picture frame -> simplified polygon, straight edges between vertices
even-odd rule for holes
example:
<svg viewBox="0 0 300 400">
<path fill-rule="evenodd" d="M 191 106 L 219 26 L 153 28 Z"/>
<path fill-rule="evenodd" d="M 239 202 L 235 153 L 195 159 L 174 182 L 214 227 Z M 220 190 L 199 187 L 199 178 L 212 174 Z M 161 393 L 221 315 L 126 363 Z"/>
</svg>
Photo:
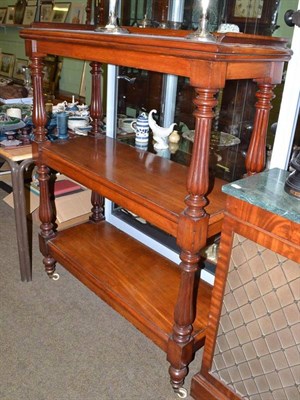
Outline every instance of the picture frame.
<svg viewBox="0 0 300 400">
<path fill-rule="evenodd" d="M 241 23 L 258 21 L 262 23 L 268 23 L 273 14 L 276 10 L 277 5 L 277 0 L 255 0 L 254 2 L 251 0 L 228 0 L 228 5 L 227 18 L 228 22 L 233 23 Z"/>
<path fill-rule="evenodd" d="M 12 78 L 14 67 L 15 60 L 15 56 L 14 54 L 2 53 L 0 56 L 0 75 L 3 76 L 10 78 Z"/>
<path fill-rule="evenodd" d="M 17 81 L 24 81 L 24 74 L 23 67 L 27 67 L 29 63 L 29 61 L 25 59 L 16 58 L 14 65 L 13 75 L 13 79 Z"/>
<path fill-rule="evenodd" d="M 43 69 L 43 90 L 45 94 L 49 95 L 53 95 L 57 89 L 58 87 L 61 72 L 62 66 L 62 59 L 57 56 L 49 55 L 44 58 L 43 63 L 44 64 Z"/>
<path fill-rule="evenodd" d="M 5 17 L 6 17 L 7 8 L 5 7 L 2 8 L 1 6 L 0 11 L 0 24 L 4 24 L 6 19 Z"/>
<path fill-rule="evenodd" d="M 85 98 L 86 96 L 86 78 L 88 71 L 89 62 L 88 61 L 84 61 L 82 70 L 80 86 L 79 91 L 79 97 Z"/>
<path fill-rule="evenodd" d="M 85 23 L 86 11 L 86 5 L 83 3 L 72 3 L 70 14 L 69 22 L 75 24 L 83 24 Z"/>
<path fill-rule="evenodd" d="M 233 17 L 238 18 L 260 19 L 262 15 L 262 11 L 264 3 L 264 0 L 257 0 L 253 2 L 251 2 L 248 0 L 235 0 L 233 11 Z"/>
<path fill-rule="evenodd" d="M 15 7 L 16 6 L 8 6 L 7 9 L 5 20 L 5 24 L 11 25 L 9 24 L 14 24 Z"/>
<path fill-rule="evenodd" d="M 26 6 L 24 15 L 23 20 L 23 25 L 31 25 L 35 20 L 36 13 L 37 9 L 37 6 Z"/>
<path fill-rule="evenodd" d="M 52 3 L 48 3 L 50 4 L 41 4 L 40 9 L 40 22 L 50 22 L 52 17 L 52 12 L 53 8 Z"/>
<path fill-rule="evenodd" d="M 71 3 L 69 2 L 65 2 L 63 3 L 54 3 L 53 10 L 52 8 L 51 22 L 56 23 L 63 23 L 65 22 L 70 9 Z"/>
<path fill-rule="evenodd" d="M 277 27 L 276 22 L 279 4 L 277 0 L 228 0 L 226 16 L 227 23 L 232 23 L 238 25 L 241 32 L 267 35 L 271 35 Z"/>
</svg>

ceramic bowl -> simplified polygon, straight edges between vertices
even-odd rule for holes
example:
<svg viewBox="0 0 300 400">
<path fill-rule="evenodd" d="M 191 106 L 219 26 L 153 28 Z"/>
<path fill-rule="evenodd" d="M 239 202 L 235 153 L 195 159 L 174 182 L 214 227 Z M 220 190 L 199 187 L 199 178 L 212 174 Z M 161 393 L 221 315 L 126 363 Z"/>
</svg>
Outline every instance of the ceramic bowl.
<svg viewBox="0 0 300 400">
<path fill-rule="evenodd" d="M 86 118 L 72 117 L 71 116 L 68 120 L 68 128 L 72 130 L 78 129 L 79 128 L 83 128 L 87 126 L 88 124 L 88 122 Z"/>
<path fill-rule="evenodd" d="M 77 107 L 79 111 L 87 111 L 89 107 L 87 106 L 89 105 L 83 104 L 78 104 Z"/>
<path fill-rule="evenodd" d="M 132 123 L 136 121 L 136 119 L 134 118 L 128 118 L 128 117 L 121 120 L 120 120 L 119 124 L 119 128 L 127 133 L 129 133 L 133 132 L 132 125 Z"/>
</svg>

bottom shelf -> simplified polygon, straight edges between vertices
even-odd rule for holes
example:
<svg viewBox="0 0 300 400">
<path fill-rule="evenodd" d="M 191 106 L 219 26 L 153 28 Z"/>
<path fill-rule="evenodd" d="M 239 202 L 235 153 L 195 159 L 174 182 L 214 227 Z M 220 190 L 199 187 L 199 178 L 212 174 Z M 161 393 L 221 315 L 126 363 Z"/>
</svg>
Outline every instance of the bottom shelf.
<svg viewBox="0 0 300 400">
<path fill-rule="evenodd" d="M 124 233 L 105 221 L 95 224 L 90 222 L 67 229 L 58 233 L 56 237 L 49 242 L 50 253 L 58 262 L 64 266 L 83 283 L 128 320 L 166 352 L 167 342 L 172 331 L 174 310 L 180 281 L 180 270 L 178 266 Z M 198 288 L 197 307 L 197 316 L 194 326 L 195 349 L 203 346 L 209 310 L 212 286 L 200 280 Z"/>
</svg>

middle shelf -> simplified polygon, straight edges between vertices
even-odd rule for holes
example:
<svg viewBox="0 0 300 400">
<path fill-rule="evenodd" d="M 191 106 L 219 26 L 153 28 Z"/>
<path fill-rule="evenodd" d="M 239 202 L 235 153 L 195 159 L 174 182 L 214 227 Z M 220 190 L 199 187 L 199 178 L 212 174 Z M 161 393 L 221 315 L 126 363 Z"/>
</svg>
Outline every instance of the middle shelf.
<svg viewBox="0 0 300 400">
<path fill-rule="evenodd" d="M 186 183 L 188 167 L 182 165 L 137 148 L 126 145 L 104 135 L 96 138 L 90 137 L 78 137 L 65 142 L 45 142 L 42 146 L 42 162 L 52 168 L 66 175 L 143 218 L 147 221 L 175 237 L 177 236 L 177 227 L 179 216 L 185 208 L 184 200 L 187 195 Z M 221 192 L 222 185 L 227 183 L 221 179 L 215 178 L 210 192 L 207 197 L 209 201 L 205 211 L 210 215 L 209 221 L 208 238 L 220 232 L 223 216 L 223 211 L 225 203 L 225 195 Z"/>
</svg>

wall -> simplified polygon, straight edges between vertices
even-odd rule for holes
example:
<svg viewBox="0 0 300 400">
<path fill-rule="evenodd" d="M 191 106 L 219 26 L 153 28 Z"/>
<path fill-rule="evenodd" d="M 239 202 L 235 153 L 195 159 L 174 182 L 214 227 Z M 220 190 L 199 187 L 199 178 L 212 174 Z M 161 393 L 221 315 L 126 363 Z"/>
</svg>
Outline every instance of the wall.
<svg viewBox="0 0 300 400">
<path fill-rule="evenodd" d="M 72 94 L 79 94 L 83 68 L 83 61 L 65 58 L 63 62 L 63 66 L 59 85 L 60 89 L 71 93 Z M 25 53 L 24 42 L 19 37 L 20 27 L 13 26 L 0 26 L 0 50 L 2 47 L 2 52 L 7 53 L 12 53 L 16 55 L 16 58 L 27 59 Z M 0 0 L 1 4 L 1 7 L 7 7 L 15 4 L 17 0 Z M 90 85 L 89 74 L 86 74 L 87 78 L 87 93 L 86 95 L 88 103 L 90 100 Z M 78 4 L 79 0 L 68 0 L 69 2 Z"/>
<path fill-rule="evenodd" d="M 274 32 L 273 36 L 279 37 L 283 37 L 287 38 L 291 40 L 292 36 L 293 30 L 291 27 L 287 26 L 285 22 L 284 21 L 284 15 L 286 11 L 291 9 L 295 11 L 297 10 L 298 0 L 281 0 L 280 3 L 278 13 L 278 18 L 277 23 L 280 27 Z"/>
</svg>

